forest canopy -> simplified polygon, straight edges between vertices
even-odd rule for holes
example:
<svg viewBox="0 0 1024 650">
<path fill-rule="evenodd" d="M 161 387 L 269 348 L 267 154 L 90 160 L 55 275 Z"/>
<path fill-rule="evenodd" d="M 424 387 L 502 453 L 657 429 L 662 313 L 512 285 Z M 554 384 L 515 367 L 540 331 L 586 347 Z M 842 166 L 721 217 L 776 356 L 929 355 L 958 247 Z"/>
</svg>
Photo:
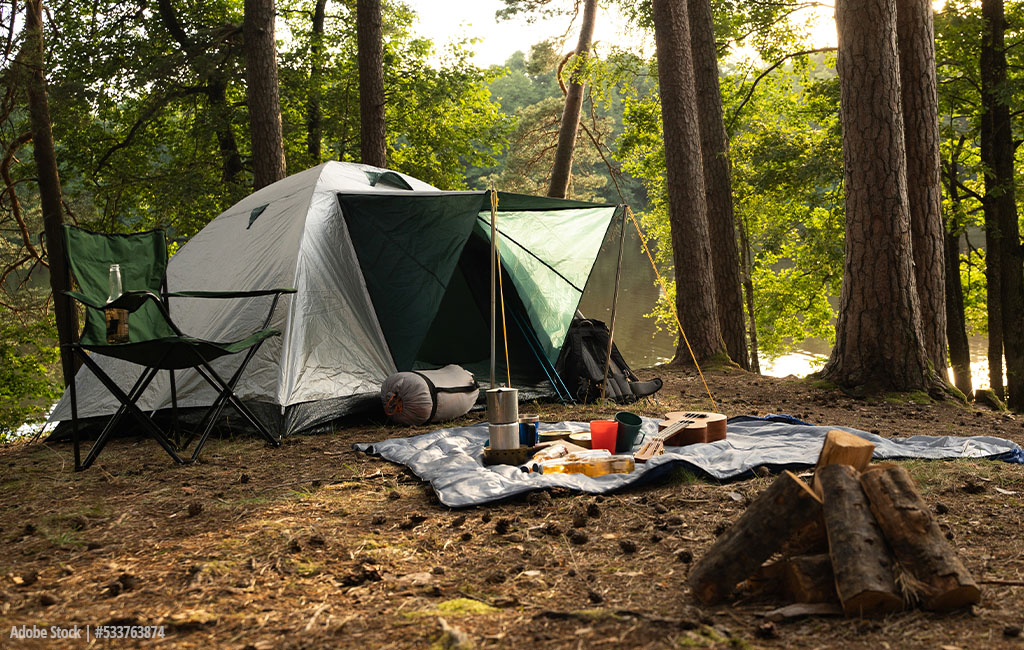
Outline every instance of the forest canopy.
<svg viewBox="0 0 1024 650">
<path fill-rule="evenodd" d="M 241 0 L 111 2 L 106 0 L 55 0 L 43 4 L 44 70 L 65 221 L 109 233 L 167 228 L 174 250 L 224 209 L 252 191 L 254 167 Z M 569 79 L 581 81 L 582 105 L 568 188 L 570 198 L 629 204 L 640 218 L 664 275 L 671 279 L 674 266 L 658 63 L 652 54 L 595 42 L 585 57 L 571 56 L 584 2 L 506 0 L 495 21 L 526 14 L 560 25 L 554 38 L 525 46 L 500 65 L 480 69 L 473 61 L 473 38 L 438 44 L 416 33 L 415 11 L 401 2 L 382 3 L 384 102 L 388 166 L 444 189 L 487 188 L 543 194 L 549 185 Z M 743 322 L 754 364 L 787 353 L 808 337 L 834 342 L 845 249 L 844 159 L 835 48 L 812 41 L 804 2 L 756 3 L 717 0 L 711 3 L 723 125 L 728 143 L 735 232 L 744 290 Z M 0 136 L 4 190 L 0 198 L 0 357 L 0 440 L 45 411 L 61 388 L 51 292 L 48 287 L 48 259 L 26 90 L 29 83 L 28 40 L 21 2 L 3 3 L 5 34 Z M 948 0 L 934 15 L 945 246 L 963 298 L 959 310 L 967 334 L 986 334 L 990 324 L 983 209 L 986 200 L 983 103 L 993 93 L 1010 106 L 1023 106 L 1021 48 L 1006 46 L 1006 77 L 993 91 L 983 78 L 984 3 Z M 279 0 L 276 5 L 280 117 L 287 174 L 330 160 L 360 161 L 360 100 L 355 0 Z M 635 28 L 653 33 L 650 3 L 618 0 L 617 9 Z M 1024 3 L 1005 2 L 1006 43 L 1019 45 Z M 661 327 L 675 332 L 673 281 L 661 304 L 651 308 Z M 1008 114 L 1019 147 L 1021 111 Z M 1013 166 L 1012 185 L 1020 197 L 1021 173 Z"/>
</svg>

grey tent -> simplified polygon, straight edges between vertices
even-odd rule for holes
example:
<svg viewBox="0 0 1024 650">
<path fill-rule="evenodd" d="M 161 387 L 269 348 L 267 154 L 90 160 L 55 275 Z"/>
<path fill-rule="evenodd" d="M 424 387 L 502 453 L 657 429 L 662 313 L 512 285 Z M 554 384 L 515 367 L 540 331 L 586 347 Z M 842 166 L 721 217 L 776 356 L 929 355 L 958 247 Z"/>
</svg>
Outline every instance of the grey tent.
<svg viewBox="0 0 1024 650">
<path fill-rule="evenodd" d="M 294 286 L 298 293 L 280 302 L 271 324 L 283 334 L 267 342 L 248 366 L 236 390 L 240 398 L 273 416 L 281 433 L 294 433 L 374 405 L 382 381 L 396 371 L 458 363 L 485 379 L 490 345 L 489 326 L 490 192 L 445 192 L 401 173 L 350 163 L 328 162 L 281 180 L 250 195 L 214 219 L 173 255 L 168 268 L 169 290 L 239 290 Z M 577 308 L 599 318 L 610 305 L 621 228 L 624 224 L 623 206 L 497 193 L 497 213 L 512 383 L 545 388 L 547 368 L 556 362 Z M 266 309 L 245 300 L 210 301 L 174 298 L 171 312 L 186 334 L 223 341 L 257 326 Z M 80 417 L 97 417 L 112 414 L 118 405 L 86 368 L 77 377 Z M 180 407 L 202 407 L 212 402 L 214 394 L 200 378 L 185 372 L 175 376 Z M 138 402 L 145 411 L 171 407 L 170 383 L 163 372 Z M 628 227 L 624 269 L 647 278 L 652 271 L 641 255 L 636 229 Z M 122 387 L 130 387 L 141 369 L 106 357 L 100 363 Z M 71 420 L 67 393 L 51 415 L 51 421 Z M 228 376 L 237 360 L 226 356 L 214 366 Z M 631 283 L 650 293 L 654 285 L 646 280 Z M 642 318 L 637 312 L 621 318 Z"/>
</svg>

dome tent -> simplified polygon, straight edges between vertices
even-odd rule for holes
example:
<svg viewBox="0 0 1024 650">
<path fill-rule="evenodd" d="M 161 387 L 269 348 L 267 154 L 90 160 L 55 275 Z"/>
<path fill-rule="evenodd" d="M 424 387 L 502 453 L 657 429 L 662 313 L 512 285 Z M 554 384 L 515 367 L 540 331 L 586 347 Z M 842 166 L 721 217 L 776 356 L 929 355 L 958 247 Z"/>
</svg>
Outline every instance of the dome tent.
<svg viewBox="0 0 1024 650">
<path fill-rule="evenodd" d="M 276 421 L 277 433 L 290 434 L 374 406 L 383 379 L 396 371 L 458 363 L 484 377 L 490 349 L 489 324 L 490 192 L 448 192 L 396 172 L 352 163 L 327 162 L 262 188 L 216 217 L 173 256 L 168 267 L 168 290 L 243 290 L 294 286 L 298 293 L 281 300 L 270 323 L 283 334 L 267 341 L 241 377 L 235 394 Z M 540 360 L 556 363 L 572 319 L 581 303 L 610 305 L 612 289 L 609 282 L 589 282 L 596 268 L 616 264 L 624 207 L 498 192 L 497 220 L 513 384 L 533 385 L 544 380 Z M 171 298 L 170 312 L 186 334 L 221 341 L 259 327 L 266 309 L 257 298 L 218 301 Z M 113 414 L 119 404 L 85 367 L 78 374 L 79 416 L 86 418 Z M 174 376 L 180 408 L 209 406 L 216 396 L 201 378 L 187 370 Z M 144 411 L 171 408 L 171 387 L 166 373 L 160 373 L 138 402 Z M 142 372 L 140 367 L 107 357 L 97 361 L 126 390 Z M 630 245 L 622 268 L 650 273 L 636 246 Z M 70 421 L 70 399 L 66 393 L 51 415 L 51 421 Z M 240 360 L 225 357 L 212 364 L 220 374 L 230 377 Z"/>
</svg>

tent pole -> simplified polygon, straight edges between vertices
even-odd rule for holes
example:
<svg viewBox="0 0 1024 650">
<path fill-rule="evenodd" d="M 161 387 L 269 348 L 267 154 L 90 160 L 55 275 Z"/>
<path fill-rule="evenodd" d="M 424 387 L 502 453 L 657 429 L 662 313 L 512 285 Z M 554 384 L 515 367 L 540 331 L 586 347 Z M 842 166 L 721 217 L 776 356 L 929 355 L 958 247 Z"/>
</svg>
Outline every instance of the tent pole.
<svg viewBox="0 0 1024 650">
<path fill-rule="evenodd" d="M 496 218 L 496 194 L 493 186 L 490 191 L 491 213 L 491 237 L 490 298 L 490 368 L 489 385 L 491 389 L 495 388 L 496 374 L 495 368 L 496 360 L 496 286 L 497 258 L 496 239 L 497 235 Z"/>
<path fill-rule="evenodd" d="M 602 384 L 602 399 L 605 399 L 612 351 L 613 347 L 617 302 L 618 297 L 624 248 L 626 219 L 625 211 L 622 209 L 622 222 L 620 230 L 620 240 L 618 254 L 609 328 L 609 340 L 604 371 L 604 380 Z"/>
</svg>

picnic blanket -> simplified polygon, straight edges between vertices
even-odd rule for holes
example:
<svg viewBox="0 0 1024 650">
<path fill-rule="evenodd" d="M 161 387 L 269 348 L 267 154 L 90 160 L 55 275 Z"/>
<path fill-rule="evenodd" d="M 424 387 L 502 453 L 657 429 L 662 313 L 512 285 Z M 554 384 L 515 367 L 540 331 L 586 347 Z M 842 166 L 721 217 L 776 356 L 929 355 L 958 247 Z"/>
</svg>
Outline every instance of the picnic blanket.
<svg viewBox="0 0 1024 650">
<path fill-rule="evenodd" d="M 915 436 L 904 438 L 888 438 L 851 428 L 809 425 L 789 416 L 769 416 L 764 418 L 742 416 L 728 420 L 728 439 L 718 442 L 666 448 L 666 453 L 642 464 L 632 473 L 589 477 L 582 474 L 541 474 L 524 472 L 520 467 L 504 465 L 484 466 L 481 458 L 488 435 L 487 424 L 441 429 L 417 436 L 353 445 L 357 449 L 409 467 L 417 476 L 431 484 L 442 504 L 451 507 L 463 507 L 488 503 L 530 491 L 554 487 L 561 487 L 593 494 L 607 493 L 654 479 L 676 468 L 682 468 L 718 480 L 750 477 L 756 467 L 766 467 L 774 472 L 811 467 L 816 463 L 827 430 L 842 429 L 875 443 L 874 459 L 879 460 L 918 458 L 925 459 L 986 458 L 1024 464 L 1024 450 L 1011 441 L 991 436 Z M 577 422 L 540 423 L 539 430 L 589 431 L 589 423 Z M 644 418 L 641 431 L 647 435 L 657 434 L 657 420 Z"/>
</svg>

